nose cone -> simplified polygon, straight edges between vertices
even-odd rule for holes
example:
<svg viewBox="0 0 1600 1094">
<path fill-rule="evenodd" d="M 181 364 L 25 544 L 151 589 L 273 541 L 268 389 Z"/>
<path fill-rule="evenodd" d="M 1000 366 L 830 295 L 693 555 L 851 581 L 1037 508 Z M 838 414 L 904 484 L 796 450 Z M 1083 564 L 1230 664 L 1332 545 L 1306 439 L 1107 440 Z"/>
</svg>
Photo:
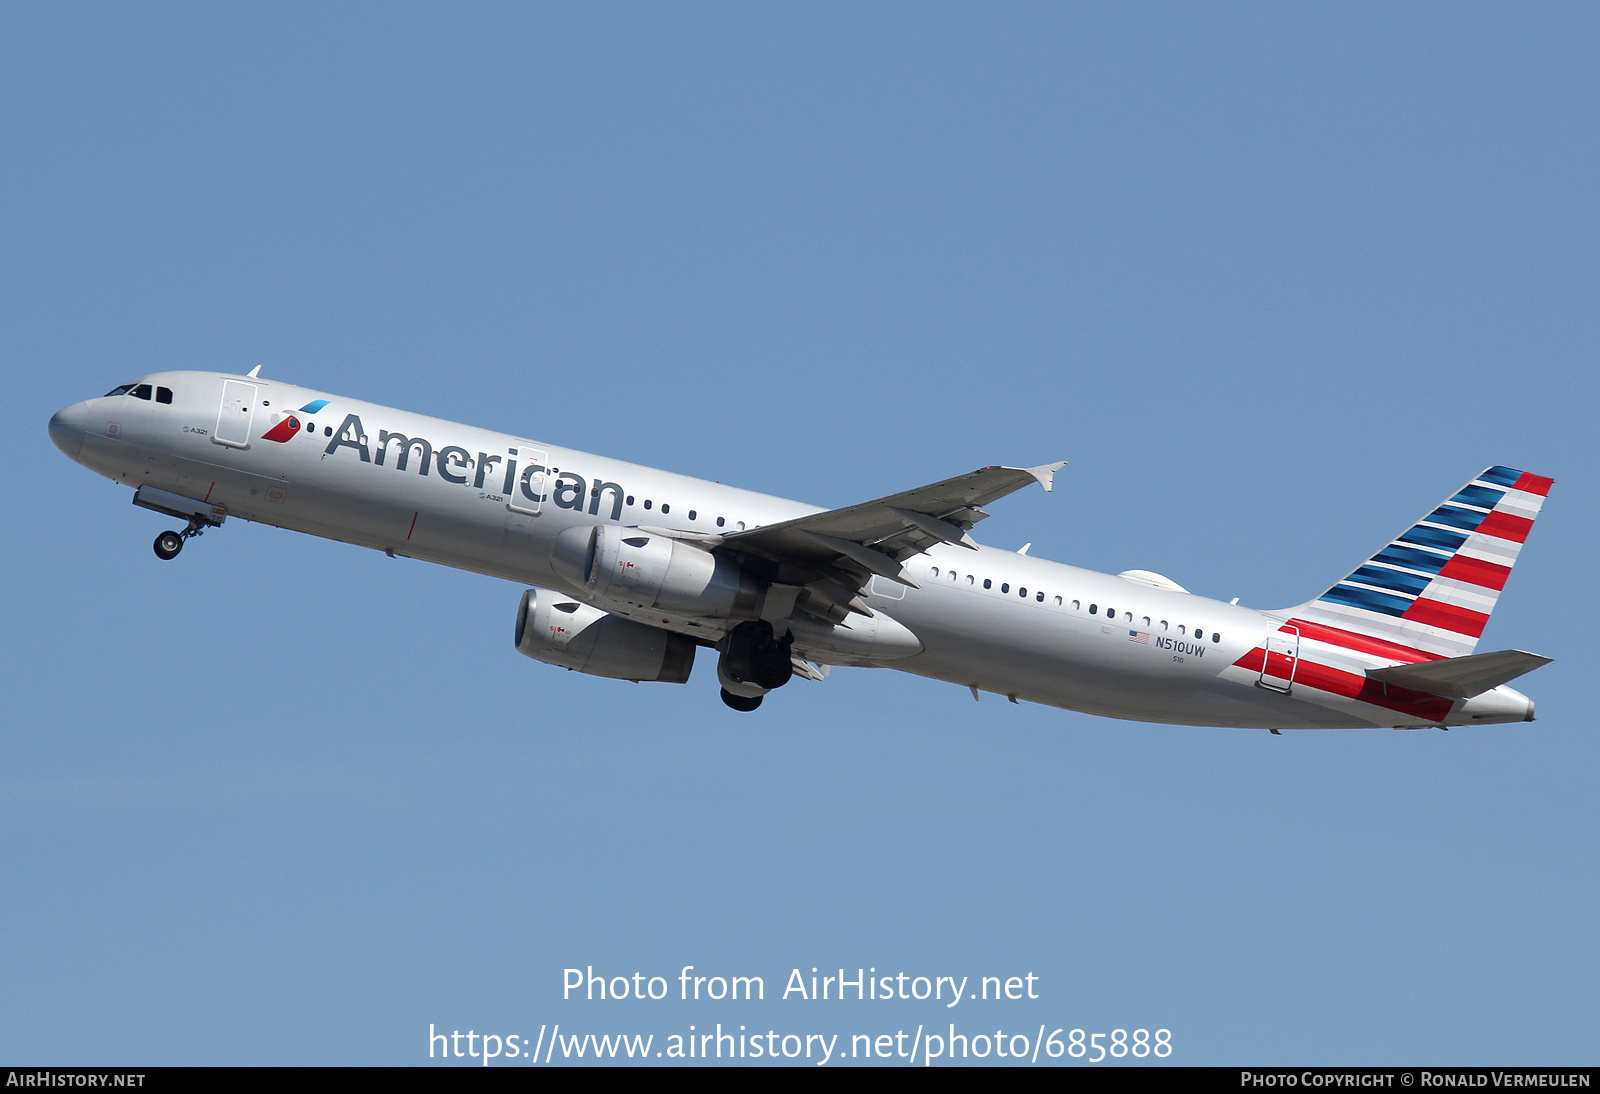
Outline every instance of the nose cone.
<svg viewBox="0 0 1600 1094">
<path fill-rule="evenodd" d="M 54 444 L 71 459 L 77 460 L 81 449 L 86 425 L 88 420 L 88 407 L 86 402 L 79 402 L 65 408 L 53 415 L 49 423 L 49 434 Z"/>
</svg>

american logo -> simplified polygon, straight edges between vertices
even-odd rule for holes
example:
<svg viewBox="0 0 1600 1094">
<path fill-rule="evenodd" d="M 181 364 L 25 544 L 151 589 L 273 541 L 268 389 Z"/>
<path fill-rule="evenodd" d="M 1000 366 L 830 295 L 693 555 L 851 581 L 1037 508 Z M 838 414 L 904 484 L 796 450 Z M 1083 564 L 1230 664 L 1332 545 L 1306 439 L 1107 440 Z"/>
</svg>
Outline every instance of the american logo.
<svg viewBox="0 0 1600 1094">
<path fill-rule="evenodd" d="M 299 432 L 301 424 L 295 414 L 290 414 L 262 435 L 262 439 L 282 443 L 286 442 Z M 295 413 L 304 414 L 314 414 L 328 405 L 329 400 L 319 399 L 308 403 Z"/>
</svg>

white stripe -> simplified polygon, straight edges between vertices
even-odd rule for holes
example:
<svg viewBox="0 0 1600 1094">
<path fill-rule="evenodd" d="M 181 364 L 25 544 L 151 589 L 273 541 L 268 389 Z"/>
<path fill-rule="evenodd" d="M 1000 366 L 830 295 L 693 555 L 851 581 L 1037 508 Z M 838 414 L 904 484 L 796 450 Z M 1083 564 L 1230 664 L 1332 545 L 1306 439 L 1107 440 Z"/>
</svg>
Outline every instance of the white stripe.
<svg viewBox="0 0 1600 1094">
<path fill-rule="evenodd" d="M 1542 495 L 1520 490 L 1506 490 L 1505 495 L 1495 507 L 1497 509 L 1506 509 L 1512 507 L 1518 510 L 1529 511 L 1535 515 L 1539 512 L 1545 499 Z"/>
<path fill-rule="evenodd" d="M 1511 567 L 1520 553 L 1521 544 L 1498 537 L 1475 533 L 1470 536 L 1458 553 L 1467 553 L 1470 557 L 1474 557 Z"/>
<path fill-rule="evenodd" d="M 1478 586 L 1456 580 L 1440 578 L 1435 580 L 1421 595 L 1425 598 L 1450 603 L 1488 614 L 1492 611 L 1497 601 L 1498 593 Z"/>
<path fill-rule="evenodd" d="M 1531 521 L 1537 518 L 1538 512 L 1537 508 L 1530 509 L 1520 505 L 1503 502 L 1496 506 L 1496 511 Z"/>
</svg>

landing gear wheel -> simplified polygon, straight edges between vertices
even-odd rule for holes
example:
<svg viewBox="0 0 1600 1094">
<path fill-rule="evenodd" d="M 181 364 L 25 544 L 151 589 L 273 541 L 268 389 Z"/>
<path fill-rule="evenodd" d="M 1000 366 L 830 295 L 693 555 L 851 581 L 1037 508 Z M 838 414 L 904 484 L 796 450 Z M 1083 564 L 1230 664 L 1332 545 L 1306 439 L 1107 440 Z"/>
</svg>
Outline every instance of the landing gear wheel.
<svg viewBox="0 0 1600 1094">
<path fill-rule="evenodd" d="M 165 560 L 170 560 L 176 557 L 182 548 L 185 537 L 180 533 L 175 531 L 166 531 L 157 536 L 153 545 L 154 551 L 158 558 Z"/>
<path fill-rule="evenodd" d="M 742 712 L 750 712 L 756 710 L 762 703 L 762 695 L 748 698 L 736 695 L 723 688 L 721 694 L 723 702 L 732 709 Z"/>
</svg>

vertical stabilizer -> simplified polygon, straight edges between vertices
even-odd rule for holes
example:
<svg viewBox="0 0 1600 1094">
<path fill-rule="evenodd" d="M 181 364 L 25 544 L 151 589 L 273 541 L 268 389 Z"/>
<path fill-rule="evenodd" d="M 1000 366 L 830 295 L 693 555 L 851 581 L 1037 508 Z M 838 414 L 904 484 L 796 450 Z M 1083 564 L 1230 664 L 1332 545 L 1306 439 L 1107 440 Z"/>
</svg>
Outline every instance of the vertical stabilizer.
<svg viewBox="0 0 1600 1094">
<path fill-rule="evenodd" d="M 1340 645 L 1357 645 L 1404 662 L 1472 654 L 1553 481 L 1549 478 L 1498 466 L 1487 469 L 1320 597 L 1293 610 L 1294 621 L 1316 630 L 1334 631 L 1321 637 Z"/>
</svg>

